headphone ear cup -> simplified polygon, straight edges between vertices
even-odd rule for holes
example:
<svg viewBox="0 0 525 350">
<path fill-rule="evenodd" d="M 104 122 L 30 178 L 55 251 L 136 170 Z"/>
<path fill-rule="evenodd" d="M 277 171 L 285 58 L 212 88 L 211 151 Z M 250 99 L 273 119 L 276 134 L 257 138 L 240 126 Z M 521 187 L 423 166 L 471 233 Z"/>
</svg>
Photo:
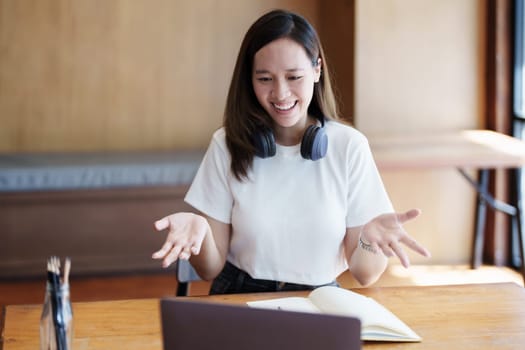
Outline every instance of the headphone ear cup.
<svg viewBox="0 0 525 350">
<path fill-rule="evenodd" d="M 316 130 L 316 126 L 309 126 L 306 130 L 303 136 L 301 143 L 301 155 L 303 158 L 308 160 L 311 159 L 311 149 L 314 136 L 313 134 L 315 134 Z"/>
<path fill-rule="evenodd" d="M 273 157 L 276 153 L 275 139 L 272 131 L 268 129 L 265 129 L 253 135 L 253 143 L 255 147 L 255 153 L 257 157 L 264 158 Z"/>
<path fill-rule="evenodd" d="M 323 128 L 321 127 L 311 125 L 307 129 L 303 137 L 301 144 L 301 156 L 305 159 L 316 161 L 324 157 L 327 153 L 328 141 L 327 136 Z"/>
</svg>

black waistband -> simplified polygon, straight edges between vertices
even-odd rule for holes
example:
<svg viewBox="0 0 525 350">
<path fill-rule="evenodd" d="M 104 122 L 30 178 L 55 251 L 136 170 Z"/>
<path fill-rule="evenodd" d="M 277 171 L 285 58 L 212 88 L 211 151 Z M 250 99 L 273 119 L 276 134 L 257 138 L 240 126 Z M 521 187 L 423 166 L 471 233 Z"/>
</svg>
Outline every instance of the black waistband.
<svg viewBox="0 0 525 350">
<path fill-rule="evenodd" d="M 286 291 L 313 290 L 321 285 L 309 285 L 270 280 L 258 279 L 254 279 L 247 273 L 229 262 L 227 262 L 219 275 L 213 282 L 211 287 L 210 294 L 224 294 L 247 293 L 269 292 Z M 337 281 L 332 282 L 324 285 L 331 285 L 338 286 Z"/>
</svg>

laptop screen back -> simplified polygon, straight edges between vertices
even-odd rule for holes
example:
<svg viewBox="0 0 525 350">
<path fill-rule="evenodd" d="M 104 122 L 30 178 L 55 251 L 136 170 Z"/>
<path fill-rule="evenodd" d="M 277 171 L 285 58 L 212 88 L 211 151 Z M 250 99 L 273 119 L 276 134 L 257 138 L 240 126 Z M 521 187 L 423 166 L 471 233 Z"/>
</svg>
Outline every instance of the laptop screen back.
<svg viewBox="0 0 525 350">
<path fill-rule="evenodd" d="M 162 331 L 164 350 L 197 350 L 218 349 L 239 350 L 286 349 L 319 350 L 325 349 L 336 350 L 354 350 L 361 349 L 360 330 L 360 321 L 355 318 L 339 316 L 251 308 L 246 306 L 186 300 L 182 298 L 163 298 L 161 302 Z"/>
</svg>

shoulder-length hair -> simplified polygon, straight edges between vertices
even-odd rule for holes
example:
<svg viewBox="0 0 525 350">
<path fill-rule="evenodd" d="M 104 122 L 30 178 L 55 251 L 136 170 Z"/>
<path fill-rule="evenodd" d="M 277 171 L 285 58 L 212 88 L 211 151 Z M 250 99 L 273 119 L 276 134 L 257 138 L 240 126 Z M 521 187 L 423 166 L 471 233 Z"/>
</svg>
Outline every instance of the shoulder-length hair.
<svg viewBox="0 0 525 350">
<path fill-rule="evenodd" d="M 252 140 L 254 134 L 263 128 L 271 129 L 272 121 L 270 117 L 257 100 L 252 83 L 252 75 L 254 56 L 262 47 L 275 40 L 282 38 L 288 38 L 303 46 L 314 67 L 321 58 L 322 72 L 319 82 L 314 84 L 313 96 L 307 112 L 319 119 L 339 119 L 336 102 L 331 83 L 326 60 L 319 38 L 315 30 L 307 20 L 301 16 L 285 10 L 273 10 L 260 17 L 248 30 L 242 42 L 234 70 L 227 98 L 224 116 L 224 124 L 226 135 L 226 143 L 231 156 L 231 170 L 235 177 L 240 181 L 248 177 L 248 171 L 252 166 L 255 150 Z"/>
</svg>

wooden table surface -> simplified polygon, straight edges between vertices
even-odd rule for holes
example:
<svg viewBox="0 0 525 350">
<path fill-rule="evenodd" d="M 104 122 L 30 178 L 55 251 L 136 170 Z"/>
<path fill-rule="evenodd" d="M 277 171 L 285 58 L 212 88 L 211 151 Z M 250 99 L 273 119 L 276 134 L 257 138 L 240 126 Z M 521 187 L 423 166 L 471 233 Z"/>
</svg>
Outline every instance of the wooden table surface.
<svg viewBox="0 0 525 350">
<path fill-rule="evenodd" d="M 525 289 L 513 283 L 498 283 L 496 284 L 482 284 L 442 286 L 365 288 L 353 290 L 359 293 L 372 297 L 393 312 L 423 338 L 422 343 L 364 343 L 364 349 L 476 349 L 521 349 L 525 343 Z M 158 299 L 74 303 L 74 350 L 93 349 L 162 349 L 159 303 Z M 14 350 L 37 349 L 39 345 L 39 319 L 42 305 L 13 305 L 6 307 L 2 338 L 4 350 Z M 239 304 L 251 300 L 296 295 L 305 296 L 305 292 L 291 293 L 247 294 L 199 297 L 199 299 L 208 301 Z"/>
<path fill-rule="evenodd" d="M 503 134 L 487 130 L 465 130 L 461 131 L 431 134 L 422 134 L 398 136 L 385 136 L 373 135 L 369 136 L 369 142 L 377 165 L 380 170 L 396 170 L 444 168 L 468 168 L 479 169 L 516 168 L 525 165 L 525 142 Z"/>
</svg>

